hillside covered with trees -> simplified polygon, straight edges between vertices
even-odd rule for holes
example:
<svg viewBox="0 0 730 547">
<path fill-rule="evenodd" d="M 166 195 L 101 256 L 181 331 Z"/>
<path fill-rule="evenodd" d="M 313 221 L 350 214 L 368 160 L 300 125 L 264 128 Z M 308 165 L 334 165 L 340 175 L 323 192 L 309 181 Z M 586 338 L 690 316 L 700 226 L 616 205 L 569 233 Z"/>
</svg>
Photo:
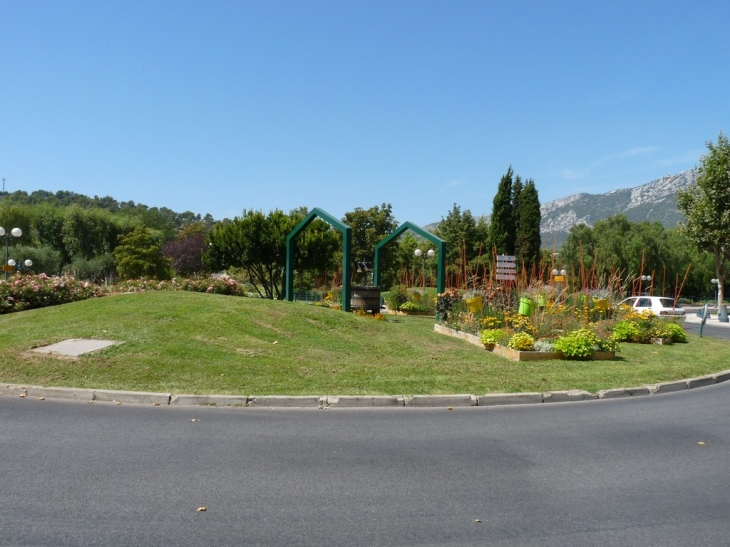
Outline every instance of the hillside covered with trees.
<svg viewBox="0 0 730 547">
<path fill-rule="evenodd" d="M 109 197 L 90 197 L 70 192 L 0 193 L 0 227 L 22 229 L 22 237 L 9 237 L 10 257 L 20 264 L 30 258 L 33 272 L 54 275 L 64 272 L 99 283 L 141 277 L 162 279 L 226 271 L 249 283 L 264 298 L 283 299 L 286 235 L 309 213 L 305 207 L 288 212 L 244 210 L 236 219 L 219 221 L 187 211 L 182 213 Z M 454 203 L 432 232 L 446 241 L 447 285 L 464 287 L 493 281 L 496 254 L 515 255 L 522 279 L 549 281 L 553 268 L 566 269 L 576 290 L 605 285 L 612 276 L 629 279 L 650 273 L 658 293 L 706 296 L 713 290 L 708 281 L 714 276 L 712 255 L 700 250 L 678 228 L 666 229 L 659 223 L 631 222 L 620 214 L 598 222 L 592 227 L 577 225 L 572 228 L 565 244 L 559 249 L 540 249 L 540 204 L 535 181 L 517 176 L 510 167 L 498 182 L 489 222 Z M 326 289 L 341 284 L 341 234 L 322 220 L 314 220 L 296 241 L 295 282 L 298 289 Z M 434 285 L 437 257 L 427 255 L 434 245 L 409 232 L 383 250 L 381 279 L 384 287 Z M 400 226 L 390 204 L 348 211 L 341 220 L 353 229 L 353 281 L 363 282 L 367 275 L 360 266 L 374 263 L 373 247 Z"/>
</svg>

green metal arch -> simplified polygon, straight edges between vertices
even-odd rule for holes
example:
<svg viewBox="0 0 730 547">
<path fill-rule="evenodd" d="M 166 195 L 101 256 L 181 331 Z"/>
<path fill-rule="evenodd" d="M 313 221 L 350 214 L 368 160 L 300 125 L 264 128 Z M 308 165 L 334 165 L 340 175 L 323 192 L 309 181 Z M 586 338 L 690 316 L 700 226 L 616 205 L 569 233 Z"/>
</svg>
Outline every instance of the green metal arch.
<svg viewBox="0 0 730 547">
<path fill-rule="evenodd" d="M 351 289 L 350 283 L 351 273 L 351 262 L 352 232 L 351 228 L 326 212 L 318 208 L 314 208 L 287 236 L 286 245 L 286 301 L 293 301 L 294 255 L 294 249 L 293 242 L 300 232 L 304 230 L 314 219 L 318 217 L 325 221 L 342 233 L 343 237 L 342 282 L 343 286 L 342 293 L 342 311 L 350 311 Z"/>
<path fill-rule="evenodd" d="M 381 248 L 397 237 L 405 231 L 409 229 L 423 237 L 436 245 L 438 258 L 437 275 L 437 293 L 443 293 L 445 289 L 445 274 L 446 252 L 446 245 L 445 241 L 432 234 L 421 227 L 409 222 L 405 222 L 387 237 L 375 246 L 374 285 L 379 287 L 380 283 L 380 270 L 379 265 Z"/>
</svg>

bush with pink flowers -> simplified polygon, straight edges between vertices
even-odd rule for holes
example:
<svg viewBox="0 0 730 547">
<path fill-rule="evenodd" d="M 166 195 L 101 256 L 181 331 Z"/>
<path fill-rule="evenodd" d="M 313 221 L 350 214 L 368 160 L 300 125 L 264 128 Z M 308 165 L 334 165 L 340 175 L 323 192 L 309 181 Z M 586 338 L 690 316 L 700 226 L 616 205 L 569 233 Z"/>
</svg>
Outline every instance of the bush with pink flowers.
<svg viewBox="0 0 730 547">
<path fill-rule="evenodd" d="M 38 275 L 16 275 L 5 281 L 0 281 L 0 314 L 73 302 L 103 295 L 102 289 L 95 284 L 85 281 L 81 281 L 69 276 L 57 277 L 49 277 L 44 274 Z"/>
</svg>

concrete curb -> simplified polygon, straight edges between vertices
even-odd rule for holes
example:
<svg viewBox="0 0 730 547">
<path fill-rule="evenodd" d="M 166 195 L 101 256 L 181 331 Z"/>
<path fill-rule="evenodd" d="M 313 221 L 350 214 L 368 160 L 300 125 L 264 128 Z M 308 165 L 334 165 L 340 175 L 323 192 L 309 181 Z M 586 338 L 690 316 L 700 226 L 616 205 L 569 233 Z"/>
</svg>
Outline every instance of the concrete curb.
<svg viewBox="0 0 730 547">
<path fill-rule="evenodd" d="M 326 397 L 316 396 L 249 396 L 247 406 L 252 407 L 305 407 L 316 408 L 326 405 Z"/>
<path fill-rule="evenodd" d="M 520 404 L 530 404 L 543 403 L 544 398 L 542 393 L 527 392 L 525 393 L 512 393 L 502 394 L 498 393 L 492 394 L 488 394 L 478 397 L 478 406 L 498 406 Z"/>
<path fill-rule="evenodd" d="M 169 393 L 157 393 L 126 391 L 103 390 L 94 390 L 94 400 L 115 402 L 122 403 L 132 403 L 169 405 L 172 395 Z"/>
<path fill-rule="evenodd" d="M 401 407 L 405 406 L 404 398 L 396 396 L 327 396 L 327 407 L 334 408 L 355 408 L 378 407 Z"/>
<path fill-rule="evenodd" d="M 417 395 L 405 398 L 405 406 L 414 407 L 444 407 L 467 406 L 477 406 L 478 400 L 474 395 L 468 394 L 457 394 L 455 395 Z"/>
<path fill-rule="evenodd" d="M 234 406 L 245 407 L 248 403 L 248 396 L 207 395 L 173 395 L 170 401 L 170 405 L 189 406 Z"/>
<path fill-rule="evenodd" d="M 55 387 L 29 387 L 26 391 L 28 397 L 44 397 L 51 398 L 72 399 L 86 401 L 93 401 L 95 397 L 94 390 L 92 389 L 74 389 Z"/>
<path fill-rule="evenodd" d="M 97 401 L 120 403 L 187 406 L 286 408 L 371 408 L 404 407 L 441 408 L 448 407 L 499 406 L 521 404 L 551 403 L 623 398 L 663 394 L 699 388 L 730 381 L 730 369 L 705 376 L 638 387 L 603 390 L 595 393 L 579 390 L 556 391 L 543 393 L 497 393 L 478 396 L 470 394 L 394 396 L 333 396 L 258 396 L 206 395 L 159 393 L 35 386 L 0 383 L 0 396 L 12 396 L 35 399 L 67 399 L 90 402 Z"/>
</svg>

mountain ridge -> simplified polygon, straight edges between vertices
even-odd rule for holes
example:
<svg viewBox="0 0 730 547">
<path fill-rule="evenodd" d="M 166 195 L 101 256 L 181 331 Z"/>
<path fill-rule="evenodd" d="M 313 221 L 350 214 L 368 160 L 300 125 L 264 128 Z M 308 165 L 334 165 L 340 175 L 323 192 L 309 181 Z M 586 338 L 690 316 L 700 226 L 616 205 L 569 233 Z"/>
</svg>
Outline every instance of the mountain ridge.
<svg viewBox="0 0 730 547">
<path fill-rule="evenodd" d="M 690 169 L 675 175 L 668 175 L 636 187 L 612 190 L 603 194 L 580 193 L 553 200 L 541 205 L 541 232 L 544 245 L 564 242 L 571 227 L 577 224 L 584 224 L 591 226 L 597 221 L 618 214 L 624 214 L 628 220 L 635 222 L 645 221 L 660 222 L 667 228 L 675 226 L 685 218 L 676 206 L 675 197 L 677 190 L 684 189 L 696 183 L 696 169 Z"/>
</svg>

